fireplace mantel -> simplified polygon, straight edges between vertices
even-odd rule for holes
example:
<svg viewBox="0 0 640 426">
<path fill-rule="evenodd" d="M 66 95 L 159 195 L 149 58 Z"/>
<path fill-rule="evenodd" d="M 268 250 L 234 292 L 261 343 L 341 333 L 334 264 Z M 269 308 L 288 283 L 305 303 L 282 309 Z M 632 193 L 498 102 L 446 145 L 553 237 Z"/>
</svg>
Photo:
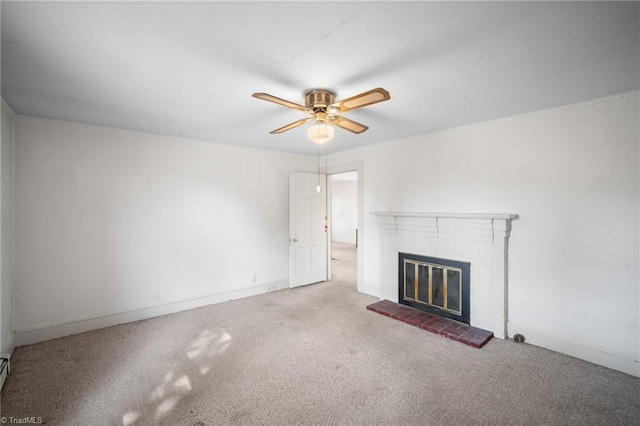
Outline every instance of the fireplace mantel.
<svg viewBox="0 0 640 426">
<path fill-rule="evenodd" d="M 370 214 L 377 216 L 409 217 L 439 218 L 451 218 L 474 219 L 494 219 L 509 220 L 517 218 L 518 214 L 504 214 L 482 213 L 456 213 L 434 212 L 399 212 L 377 211 Z"/>
<path fill-rule="evenodd" d="M 440 236 L 453 235 L 463 239 L 474 239 L 480 241 L 493 241 L 497 238 L 508 238 L 512 219 L 518 218 L 516 214 L 459 213 L 413 212 L 394 212 L 378 211 L 370 213 L 377 217 L 379 228 L 383 231 L 396 233 L 400 231 L 411 231 Z"/>
<path fill-rule="evenodd" d="M 503 338 L 507 337 L 508 253 L 508 241 L 510 234 L 512 220 L 517 218 L 517 214 L 458 213 L 377 211 L 370 213 L 377 217 L 380 234 L 380 297 L 397 302 L 398 253 L 402 252 L 471 262 L 471 325 L 492 331 L 496 337 Z"/>
</svg>

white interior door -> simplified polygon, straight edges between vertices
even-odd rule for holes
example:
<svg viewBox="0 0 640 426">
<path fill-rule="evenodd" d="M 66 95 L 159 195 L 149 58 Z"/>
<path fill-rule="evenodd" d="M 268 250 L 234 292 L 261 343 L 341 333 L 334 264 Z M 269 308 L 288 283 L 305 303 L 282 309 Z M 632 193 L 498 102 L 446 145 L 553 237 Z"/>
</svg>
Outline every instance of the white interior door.
<svg viewBox="0 0 640 426">
<path fill-rule="evenodd" d="M 290 286 L 295 287 L 327 280 L 327 261 L 326 256 L 327 252 L 326 205 L 326 175 L 321 175 L 310 173 L 290 173 L 290 205 L 289 228 L 290 264 Z M 320 192 L 316 189 L 320 185 Z"/>
</svg>

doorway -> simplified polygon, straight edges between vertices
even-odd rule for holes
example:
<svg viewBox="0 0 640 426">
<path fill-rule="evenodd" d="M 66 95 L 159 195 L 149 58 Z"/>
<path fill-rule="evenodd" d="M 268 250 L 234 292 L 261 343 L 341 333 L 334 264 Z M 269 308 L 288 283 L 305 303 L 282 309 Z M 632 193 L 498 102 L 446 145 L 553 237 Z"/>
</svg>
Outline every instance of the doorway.
<svg viewBox="0 0 640 426">
<path fill-rule="evenodd" d="M 329 201 L 330 232 L 331 274 L 331 281 L 344 286 L 357 290 L 358 272 L 358 247 L 359 243 L 358 226 L 358 171 L 351 171 L 329 175 L 330 194 Z"/>
</svg>

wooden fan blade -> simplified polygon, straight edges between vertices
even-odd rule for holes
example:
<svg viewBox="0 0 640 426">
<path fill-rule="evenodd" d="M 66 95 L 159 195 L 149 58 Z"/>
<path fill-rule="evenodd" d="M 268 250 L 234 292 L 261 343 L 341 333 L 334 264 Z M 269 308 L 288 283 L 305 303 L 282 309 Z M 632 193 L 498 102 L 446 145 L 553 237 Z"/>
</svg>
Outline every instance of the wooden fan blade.
<svg viewBox="0 0 640 426">
<path fill-rule="evenodd" d="M 304 124 L 314 119 L 312 118 L 314 117 L 307 117 L 309 118 L 302 119 L 294 122 L 275 130 L 270 132 L 272 134 L 279 134 Z"/>
<path fill-rule="evenodd" d="M 266 93 L 254 93 L 252 96 L 255 98 L 260 99 L 281 105 L 290 108 L 298 110 L 304 112 L 312 114 L 313 110 L 302 105 L 297 104 L 274 96 Z"/>
<path fill-rule="evenodd" d="M 381 102 L 389 100 L 390 96 L 389 92 L 384 89 L 379 87 L 379 88 L 374 89 L 357 95 L 335 103 L 330 106 L 339 108 L 340 112 L 344 112 L 355 109 Z"/>
<path fill-rule="evenodd" d="M 352 120 L 346 118 L 341 116 L 337 116 L 327 123 L 337 126 L 354 133 L 358 134 L 368 130 L 368 126 L 362 124 Z"/>
</svg>

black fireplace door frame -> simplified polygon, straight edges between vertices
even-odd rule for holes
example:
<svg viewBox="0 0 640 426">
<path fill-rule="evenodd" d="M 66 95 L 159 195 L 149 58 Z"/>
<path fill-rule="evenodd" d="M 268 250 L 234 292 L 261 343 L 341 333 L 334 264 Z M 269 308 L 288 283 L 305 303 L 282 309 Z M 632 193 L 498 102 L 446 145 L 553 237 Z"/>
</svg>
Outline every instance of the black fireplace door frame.
<svg viewBox="0 0 640 426">
<path fill-rule="evenodd" d="M 468 324 L 470 324 L 470 262 L 465 262 L 454 260 L 400 252 L 398 259 L 398 303 L 406 305 L 427 312 Z M 405 259 L 408 260 L 458 268 L 462 271 L 462 295 L 461 302 L 462 304 L 461 315 L 457 315 L 439 308 L 410 300 L 405 300 L 404 296 L 405 270 L 404 264 Z"/>
</svg>

